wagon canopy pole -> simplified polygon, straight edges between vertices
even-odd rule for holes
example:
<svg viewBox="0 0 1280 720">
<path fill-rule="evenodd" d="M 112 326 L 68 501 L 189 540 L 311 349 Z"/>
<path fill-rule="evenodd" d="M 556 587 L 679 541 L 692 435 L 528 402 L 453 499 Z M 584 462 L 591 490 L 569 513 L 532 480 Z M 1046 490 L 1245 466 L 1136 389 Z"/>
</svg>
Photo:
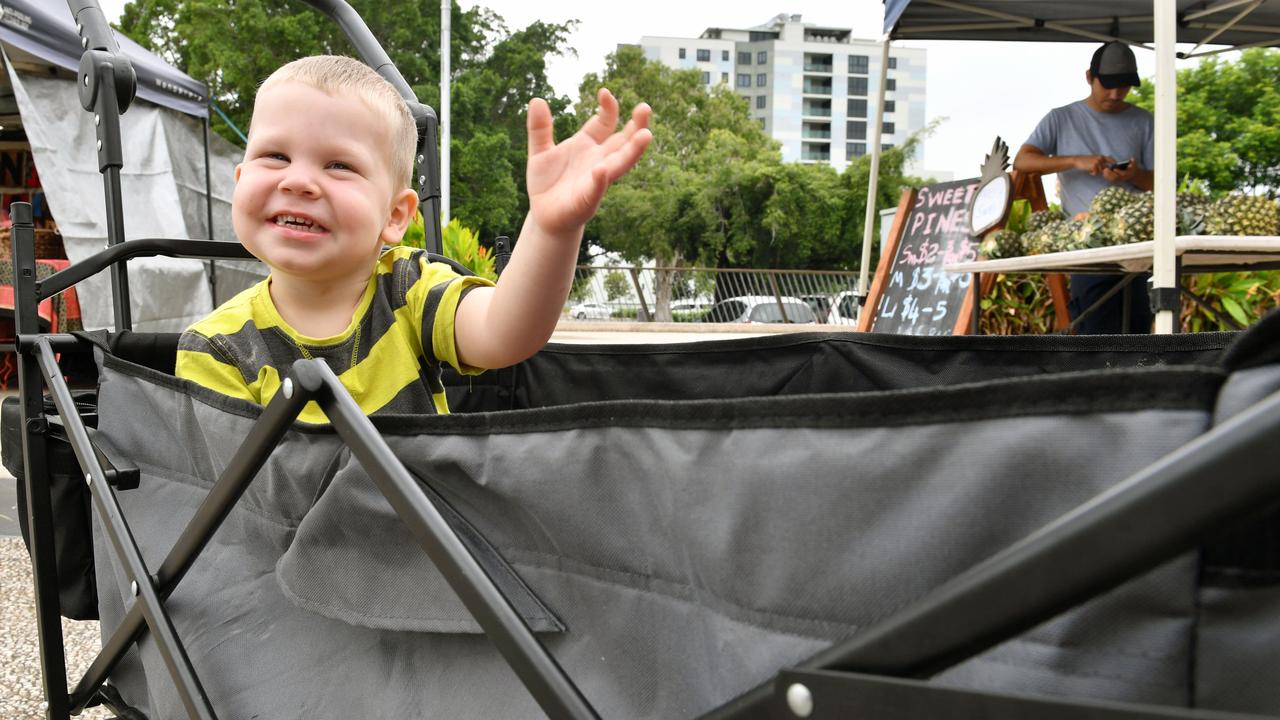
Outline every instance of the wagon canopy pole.
<svg viewBox="0 0 1280 720">
<path fill-rule="evenodd" d="M 94 114 L 99 173 L 103 173 L 108 247 L 124 242 L 124 230 L 120 173 L 123 163 L 120 126 L 120 117 L 128 108 L 135 96 L 137 85 L 136 74 L 128 57 L 120 51 L 104 15 L 95 0 L 68 0 L 84 52 L 79 63 L 77 82 L 81 106 Z M 119 265 L 111 268 L 113 302 L 117 331 L 132 329 L 127 270 L 127 266 Z"/>
<path fill-rule="evenodd" d="M 872 151 L 868 182 L 868 191 L 864 221 L 864 232 L 857 295 L 859 307 L 858 313 L 859 319 L 864 311 L 867 298 L 871 251 L 876 213 L 876 201 L 878 189 L 878 177 L 881 157 L 882 119 L 886 93 L 887 74 L 891 34 L 887 32 L 882 37 L 878 88 L 872 127 Z"/>
<path fill-rule="evenodd" d="M 1176 102 L 1177 98 L 1175 63 L 1177 21 L 1176 8 L 1166 0 L 1154 0 L 1154 34 L 1157 65 L 1156 69 L 1154 187 L 1154 250 L 1151 300 L 1155 318 L 1155 332 L 1159 334 L 1173 334 L 1180 303 L 1179 299 L 1175 247 L 1176 135 Z"/>
<path fill-rule="evenodd" d="M 442 0 L 441 7 L 441 38 L 440 51 L 441 55 L 440 86 L 440 119 L 441 141 L 440 147 L 441 161 L 440 179 L 441 193 L 441 224 L 447 224 L 450 220 L 451 115 L 451 15 L 452 1 Z"/>
<path fill-rule="evenodd" d="M 325 14 L 341 28 L 364 62 L 390 82 L 407 104 L 414 119 L 418 131 L 417 170 L 415 177 L 418 188 L 419 203 L 423 216 L 427 250 L 438 255 L 442 252 L 440 217 L 441 190 L 440 185 L 439 151 L 436 145 L 439 132 L 439 119 L 434 109 L 418 101 L 412 89 L 359 15 L 345 0 L 301 0 L 306 4 Z"/>
</svg>

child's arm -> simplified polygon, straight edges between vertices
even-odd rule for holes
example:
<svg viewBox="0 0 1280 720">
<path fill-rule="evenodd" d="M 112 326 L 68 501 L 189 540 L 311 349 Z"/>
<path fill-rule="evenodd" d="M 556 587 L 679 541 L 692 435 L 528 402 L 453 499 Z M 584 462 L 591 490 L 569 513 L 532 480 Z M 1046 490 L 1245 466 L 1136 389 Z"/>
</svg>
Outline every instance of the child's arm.
<svg viewBox="0 0 1280 720">
<path fill-rule="evenodd" d="M 618 102 L 606 88 L 598 91 L 599 110 L 573 137 L 554 145 L 551 112 L 543 99 L 531 100 L 528 110 L 529 157 L 526 176 L 531 207 L 510 261 L 495 288 L 477 288 L 466 295 L 456 311 L 455 338 L 458 357 L 463 364 L 481 368 L 503 368 L 526 359 L 538 351 L 551 336 L 569 292 L 585 223 L 594 215 L 609 185 L 633 168 L 653 137 L 647 126 L 651 111 L 647 104 L 637 106 L 625 128 L 615 132 L 619 114 Z"/>
</svg>

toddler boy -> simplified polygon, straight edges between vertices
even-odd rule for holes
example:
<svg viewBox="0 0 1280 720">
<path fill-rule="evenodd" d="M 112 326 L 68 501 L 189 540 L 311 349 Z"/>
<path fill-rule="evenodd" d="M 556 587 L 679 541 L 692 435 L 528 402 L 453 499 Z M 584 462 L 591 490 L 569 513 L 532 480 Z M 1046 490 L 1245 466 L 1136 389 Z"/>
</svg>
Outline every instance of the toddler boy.
<svg viewBox="0 0 1280 720">
<path fill-rule="evenodd" d="M 527 183 L 531 207 L 510 262 L 498 283 L 458 274 L 443 263 L 429 263 L 423 250 L 382 247 L 399 243 L 418 206 L 410 181 L 417 134 L 409 108 L 390 84 L 358 60 L 336 56 L 316 56 L 290 62 L 268 77 L 257 94 L 243 163 L 237 166 L 232 208 L 234 229 L 240 242 L 271 269 L 267 280 L 237 295 L 181 335 L 176 374 L 228 396 L 264 405 L 274 396 L 294 360 L 324 358 L 366 413 L 448 413 L 439 371 L 445 362 L 468 374 L 518 363 L 538 351 L 550 337 L 569 291 L 584 226 L 594 214 L 608 186 L 633 167 L 651 140 L 648 105 L 637 106 L 625 128 L 615 133 L 619 104 L 607 90 L 599 90 L 599 111 L 573 137 L 555 145 L 549 106 L 540 98 L 529 102 Z M 328 422 L 316 403 L 308 404 L 299 419 L 310 422 Z"/>
</svg>

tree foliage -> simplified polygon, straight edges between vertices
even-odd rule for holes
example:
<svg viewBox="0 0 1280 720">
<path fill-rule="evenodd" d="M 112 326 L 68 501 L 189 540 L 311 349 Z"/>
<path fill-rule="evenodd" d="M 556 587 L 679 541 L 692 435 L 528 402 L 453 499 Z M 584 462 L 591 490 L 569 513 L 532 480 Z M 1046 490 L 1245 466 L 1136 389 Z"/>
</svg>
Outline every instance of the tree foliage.
<svg viewBox="0 0 1280 720">
<path fill-rule="evenodd" d="M 514 32 L 507 29 L 501 17 L 481 7 L 464 10 L 454 2 L 451 15 L 452 134 L 451 210 L 465 225 L 476 228 L 487 243 L 498 234 L 514 235 L 527 204 L 524 191 L 525 146 L 525 104 L 533 97 L 546 97 L 557 119 L 557 129 L 566 127 L 569 98 L 555 96 L 546 76 L 546 57 L 564 53 L 571 25 L 537 22 Z M 357 54 L 335 23 L 296 0 L 130 0 L 120 20 L 120 31 L 209 86 L 211 97 L 239 128 L 247 129 L 257 85 L 279 66 L 301 56 L 320 54 Z M 422 102 L 439 109 L 439 66 L 440 6 L 438 0 L 349 0 Z M 235 142 L 234 133 L 219 119 L 213 121 L 214 129 Z"/>
<path fill-rule="evenodd" d="M 1259 48 L 1245 50 L 1238 61 L 1230 62 L 1211 56 L 1195 67 L 1177 71 L 1178 175 L 1206 180 L 1215 194 L 1236 190 L 1252 191 L 1258 188 L 1275 198 L 1280 191 L 1280 50 Z M 1133 103 L 1154 111 L 1155 88 L 1153 81 L 1147 80 L 1132 94 Z"/>
<path fill-rule="evenodd" d="M 579 122 L 594 110 L 593 96 L 599 86 L 609 86 L 626 109 L 643 100 L 653 106 L 653 142 L 639 166 L 610 190 L 587 234 L 589 240 L 632 261 L 647 260 L 666 267 L 692 263 L 722 267 L 818 268 L 849 269 L 859 264 L 870 158 L 857 158 L 842 174 L 825 164 L 783 163 L 780 148 L 750 116 L 746 100 L 723 83 L 705 87 L 697 70 L 677 70 L 645 59 L 638 48 L 622 48 L 608 58 L 604 73 L 587 75 L 580 88 Z M 877 207 L 895 206 L 902 188 L 913 180 L 903 175 L 903 167 L 920 142 L 916 137 L 882 156 Z"/>
</svg>

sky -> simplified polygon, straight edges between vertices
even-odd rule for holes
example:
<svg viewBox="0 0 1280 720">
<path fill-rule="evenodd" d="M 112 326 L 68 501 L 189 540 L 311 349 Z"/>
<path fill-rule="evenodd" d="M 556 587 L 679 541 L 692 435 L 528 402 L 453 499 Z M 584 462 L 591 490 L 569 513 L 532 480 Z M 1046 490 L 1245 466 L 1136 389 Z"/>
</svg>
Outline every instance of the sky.
<svg viewBox="0 0 1280 720">
<path fill-rule="evenodd" d="M 905 42 L 900 45 L 927 49 L 926 118 L 946 118 L 925 144 L 920 167 L 952 173 L 955 178 L 975 177 L 996 135 L 1003 138 L 1014 153 L 1046 111 L 1084 97 L 1088 90 L 1084 75 L 1095 43 L 995 43 L 953 42 Z M 759 25 L 780 13 L 801 14 L 805 22 L 852 29 L 856 38 L 879 39 L 883 6 L 880 0 L 709 0 L 701 3 L 684 0 L 647 0 L 630 8 L 624 3 L 581 0 L 458 0 L 464 8 L 482 4 L 504 18 L 509 28 L 518 29 L 537 19 L 554 22 L 580 21 L 568 44 L 577 54 L 549 60 L 548 76 L 557 93 L 576 99 L 578 85 L 585 73 L 603 71 L 605 57 L 620 43 L 637 43 L 643 35 L 695 37 L 711 26 L 743 28 Z M 1144 78 L 1155 74 L 1154 54 L 1138 49 L 1139 72 Z M 126 0 L 98 0 L 109 19 L 116 20 Z"/>
</svg>

